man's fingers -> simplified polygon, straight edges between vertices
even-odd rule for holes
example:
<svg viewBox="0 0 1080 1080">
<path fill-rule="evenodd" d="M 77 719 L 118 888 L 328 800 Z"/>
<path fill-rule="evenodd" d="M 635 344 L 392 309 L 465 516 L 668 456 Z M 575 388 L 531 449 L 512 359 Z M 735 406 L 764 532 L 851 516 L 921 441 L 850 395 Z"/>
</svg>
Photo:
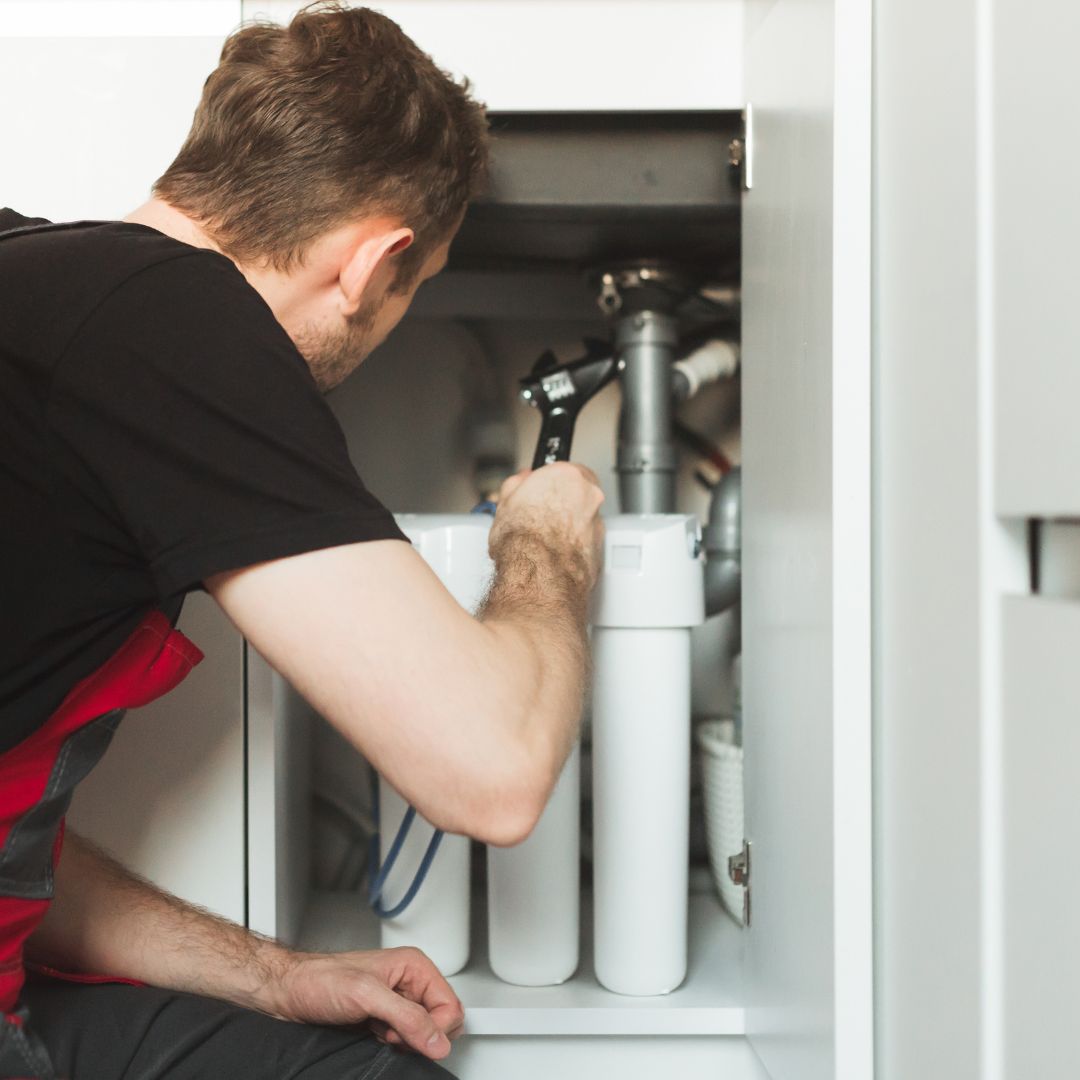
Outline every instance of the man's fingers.
<svg viewBox="0 0 1080 1080">
<path fill-rule="evenodd" d="M 507 478 L 502 484 L 500 488 L 499 497 L 500 502 L 509 497 L 521 484 L 530 474 L 531 470 L 525 469 Z"/>
<path fill-rule="evenodd" d="M 378 1041 L 385 1043 L 390 1042 L 390 1030 L 384 1022 L 372 1018 L 367 1021 L 368 1026 Z"/>
<path fill-rule="evenodd" d="M 449 1032 L 460 1030 L 464 1021 L 464 1011 L 460 1003 L 456 1002 L 433 1005 L 428 1005 L 430 1015 L 438 1028 L 452 1037 Z"/>
<path fill-rule="evenodd" d="M 437 1025 L 425 1008 L 407 999 L 389 988 L 376 978 L 366 979 L 360 995 L 364 1009 L 374 1020 L 384 1022 L 387 1026 L 386 1041 L 391 1042 L 391 1032 L 396 1032 L 407 1045 L 424 1056 L 437 1060 L 446 1056 L 450 1051 L 450 1042 L 445 1034 Z"/>
<path fill-rule="evenodd" d="M 395 961 L 394 969 L 386 971 L 388 983 L 400 993 L 424 1007 L 438 1028 L 444 1032 L 460 1027 L 464 1019 L 464 1011 L 460 1000 L 445 978 L 431 960 L 421 950 L 406 947 L 388 951 L 387 955 Z"/>
<path fill-rule="evenodd" d="M 581 473 L 589 481 L 597 486 L 600 486 L 600 481 L 598 475 L 590 468 L 575 461 L 573 464 Z"/>
</svg>

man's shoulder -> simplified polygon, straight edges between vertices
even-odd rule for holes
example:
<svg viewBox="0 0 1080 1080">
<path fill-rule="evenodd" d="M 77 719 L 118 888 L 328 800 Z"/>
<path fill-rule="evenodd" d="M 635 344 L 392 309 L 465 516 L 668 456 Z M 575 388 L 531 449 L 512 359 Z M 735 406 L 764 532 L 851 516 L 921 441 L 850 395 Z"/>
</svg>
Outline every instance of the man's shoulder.
<svg viewBox="0 0 1080 1080">
<path fill-rule="evenodd" d="M 103 295 L 140 274 L 168 273 L 169 264 L 181 261 L 186 265 L 182 278 L 194 288 L 205 281 L 214 289 L 231 288 L 244 291 L 245 281 L 231 260 L 215 252 L 186 244 L 146 225 L 118 220 L 85 220 L 52 222 L 44 218 L 32 218 L 5 207 L 0 212 L 0 261 L 19 268 L 30 274 L 47 274 L 53 276 L 60 287 L 80 280 L 94 282 Z"/>
<path fill-rule="evenodd" d="M 125 340 L 180 345 L 186 340 L 194 342 L 221 341 L 221 349 L 234 351 L 251 339 L 276 338 L 283 333 L 269 309 L 232 262 L 220 253 L 187 245 L 147 226 L 119 221 L 88 221 L 53 223 L 8 211 L 0 220 L 0 275 L 5 283 L 5 319 L 0 321 L 0 343 L 12 354 L 35 357 L 50 367 L 105 326 L 123 326 Z"/>
<path fill-rule="evenodd" d="M 194 288 L 203 280 L 213 289 L 242 286 L 246 283 L 230 260 L 214 252 L 192 247 L 147 226 L 122 221 L 96 220 L 53 222 L 43 218 L 32 218 L 7 208 L 0 210 L 0 270 L 10 282 L 22 282 L 26 290 L 52 297 L 57 310 L 86 313 L 134 278 L 144 274 L 157 275 L 175 261 L 191 265 L 183 279 Z"/>
<path fill-rule="evenodd" d="M 32 218 L 19 213 L 9 207 L 0 207 L 0 234 L 20 229 L 53 224 L 47 218 Z"/>
</svg>

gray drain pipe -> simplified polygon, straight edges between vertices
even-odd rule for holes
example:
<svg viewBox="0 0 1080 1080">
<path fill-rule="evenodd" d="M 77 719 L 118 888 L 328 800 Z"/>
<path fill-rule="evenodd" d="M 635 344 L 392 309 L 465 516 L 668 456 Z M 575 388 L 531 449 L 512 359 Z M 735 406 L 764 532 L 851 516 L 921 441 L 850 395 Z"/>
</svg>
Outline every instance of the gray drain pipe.
<svg viewBox="0 0 1080 1080">
<path fill-rule="evenodd" d="M 677 342 L 677 323 L 673 316 L 654 310 L 642 310 L 621 316 L 616 327 L 615 343 L 617 354 L 626 363 L 621 378 L 623 401 L 620 417 L 617 466 L 621 510 L 625 513 L 670 513 L 674 511 L 677 455 L 672 439 L 672 370 Z"/>
<path fill-rule="evenodd" d="M 712 616 L 728 609 L 739 600 L 741 589 L 741 468 L 735 467 L 724 476 L 712 496 L 707 524 L 703 533 L 704 550 L 706 555 L 705 574 L 705 603 L 707 616 Z"/>
</svg>

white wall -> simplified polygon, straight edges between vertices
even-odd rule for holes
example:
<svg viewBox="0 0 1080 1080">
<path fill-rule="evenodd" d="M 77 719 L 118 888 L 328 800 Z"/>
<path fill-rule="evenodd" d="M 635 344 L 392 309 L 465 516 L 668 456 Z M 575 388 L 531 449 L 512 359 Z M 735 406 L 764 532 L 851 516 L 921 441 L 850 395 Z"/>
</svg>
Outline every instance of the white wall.
<svg viewBox="0 0 1080 1080">
<path fill-rule="evenodd" d="M 178 3 L 163 0 L 135 3 L 16 2 L 0 0 L 0 95 L 4 116 L 4 144 L 0 182 L 0 202 L 26 214 L 60 220 L 121 217 L 147 199 L 151 183 L 171 162 L 186 135 L 206 76 L 216 64 L 223 38 L 240 20 L 239 0 Z"/>
</svg>

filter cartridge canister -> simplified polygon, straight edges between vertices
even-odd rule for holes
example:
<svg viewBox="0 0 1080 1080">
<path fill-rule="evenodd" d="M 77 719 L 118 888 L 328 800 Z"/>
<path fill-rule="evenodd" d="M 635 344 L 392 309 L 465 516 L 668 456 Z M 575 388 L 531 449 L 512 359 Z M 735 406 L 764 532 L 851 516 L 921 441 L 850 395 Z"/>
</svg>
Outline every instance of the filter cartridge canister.
<svg viewBox="0 0 1080 1080">
<path fill-rule="evenodd" d="M 593 785 L 595 970 L 600 984 L 626 995 L 658 995 L 675 990 L 685 978 L 687 961 L 688 847 L 690 747 L 690 628 L 704 620 L 700 527 L 694 516 L 622 514 L 607 521 L 605 568 L 596 595 L 593 620 Z"/>
<path fill-rule="evenodd" d="M 468 962 L 470 942 L 470 863 L 471 843 L 467 837 L 446 835 L 414 900 L 401 915 L 381 922 L 382 947 L 413 946 L 422 949 L 446 977 L 462 970 Z M 493 570 L 487 544 L 491 521 L 489 515 L 436 515 L 402 514 L 395 516 L 399 526 L 458 602 L 467 610 L 474 611 L 486 591 Z M 388 875 L 382 894 L 383 907 L 390 909 L 403 897 L 413 880 L 434 831 L 433 826 L 417 815 L 395 864 Z M 384 862 L 408 807 L 406 802 L 387 782 L 379 780 L 380 862 Z"/>
<path fill-rule="evenodd" d="M 580 748 L 575 745 L 544 812 L 532 833 L 523 843 L 512 848 L 488 847 L 488 911 L 490 967 L 496 976 L 506 982 L 523 986 L 558 985 L 574 975 L 579 959 L 580 909 Z"/>
<path fill-rule="evenodd" d="M 381 921 L 381 943 L 383 948 L 410 946 L 422 949 L 445 977 L 456 974 L 467 965 L 470 945 L 470 841 L 465 837 L 445 834 L 420 891 L 401 915 Z M 400 901 L 412 882 L 434 831 L 430 823 L 417 815 L 382 891 L 383 906 L 388 909 Z M 379 791 L 380 840 L 380 863 L 384 862 L 409 804 L 389 785 L 380 778 Z"/>
</svg>

